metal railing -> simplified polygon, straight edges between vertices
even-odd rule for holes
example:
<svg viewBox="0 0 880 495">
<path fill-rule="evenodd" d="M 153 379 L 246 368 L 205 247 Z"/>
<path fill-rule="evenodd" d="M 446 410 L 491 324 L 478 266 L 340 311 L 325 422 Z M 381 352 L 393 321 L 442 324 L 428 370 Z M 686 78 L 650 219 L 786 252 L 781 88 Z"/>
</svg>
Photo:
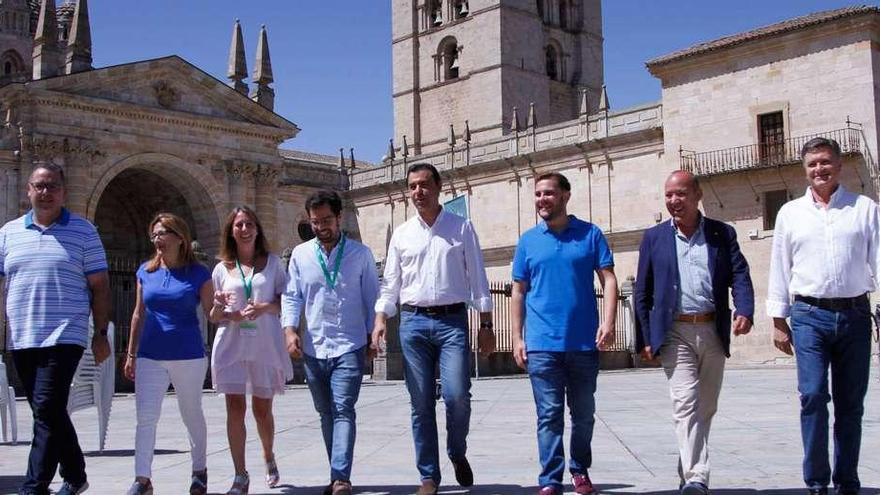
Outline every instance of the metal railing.
<svg viewBox="0 0 880 495">
<path fill-rule="evenodd" d="M 512 331 L 511 304 L 512 282 L 490 282 L 490 293 L 494 302 L 493 321 L 496 338 L 496 352 L 512 352 Z M 618 292 L 617 315 L 615 329 L 615 342 L 608 351 L 622 351 L 635 352 L 635 328 L 634 313 L 631 308 L 631 297 L 628 293 Z M 469 309 L 470 340 L 473 352 L 477 350 L 477 334 L 479 327 L 479 313 L 473 309 Z M 596 304 L 599 316 L 600 326 L 604 320 L 603 305 L 604 297 L 601 290 L 597 288 L 596 293 Z"/>
<path fill-rule="evenodd" d="M 801 161 L 801 149 L 806 142 L 817 137 L 833 139 L 839 143 L 842 154 L 863 154 L 860 131 L 854 128 L 840 129 L 794 137 L 777 142 L 747 145 L 698 153 L 681 149 L 680 158 L 682 168 L 702 177 L 769 168 L 798 163 Z"/>
</svg>

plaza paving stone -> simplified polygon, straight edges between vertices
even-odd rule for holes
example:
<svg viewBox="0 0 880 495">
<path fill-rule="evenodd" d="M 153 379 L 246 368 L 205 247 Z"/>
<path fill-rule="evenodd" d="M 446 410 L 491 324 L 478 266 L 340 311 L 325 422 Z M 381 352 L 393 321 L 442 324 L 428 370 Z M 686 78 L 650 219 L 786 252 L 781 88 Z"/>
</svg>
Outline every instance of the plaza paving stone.
<svg viewBox="0 0 880 495">
<path fill-rule="evenodd" d="M 758 368 L 728 368 L 711 438 L 712 492 L 719 495 L 748 494 L 784 495 L 804 493 L 800 473 L 801 453 L 795 371 L 793 367 L 766 367 Z M 598 488 L 606 494 L 643 493 L 669 495 L 677 494 L 676 449 L 665 377 L 659 369 L 604 372 L 600 373 L 591 475 Z M 535 409 L 528 380 L 522 376 L 475 380 L 473 388 L 473 409 L 468 455 L 475 472 L 476 485 L 468 490 L 456 486 L 450 462 L 444 460 L 441 494 L 536 494 L 538 466 L 535 433 Z M 358 437 L 353 474 L 356 494 L 401 495 L 415 493 L 417 480 L 410 429 L 408 395 L 402 382 L 365 383 L 358 406 Z M 283 484 L 271 490 L 264 486 L 260 446 L 249 414 L 247 452 L 252 494 L 319 494 L 328 481 L 329 470 L 321 438 L 319 421 L 306 387 L 293 386 L 275 400 L 276 454 Z M 77 411 L 73 417 L 86 457 L 92 494 L 124 494 L 132 481 L 135 410 L 134 396 L 117 396 L 114 400 L 105 452 L 98 452 L 96 410 Z M 189 446 L 173 393 L 164 402 L 153 466 L 155 494 L 185 493 L 189 483 Z M 233 472 L 226 441 L 224 399 L 206 390 L 204 404 L 208 428 L 209 492 L 224 493 L 230 487 Z M 880 385 L 875 361 L 866 405 L 860 471 L 864 493 L 880 493 Z M 0 445 L 0 494 L 15 493 L 25 468 L 32 420 L 26 402 L 17 401 L 19 443 Z M 445 416 L 442 402 L 438 403 L 438 421 L 443 432 Z M 61 486 L 57 475 L 53 490 Z M 441 432 L 441 452 L 446 443 Z"/>
</svg>

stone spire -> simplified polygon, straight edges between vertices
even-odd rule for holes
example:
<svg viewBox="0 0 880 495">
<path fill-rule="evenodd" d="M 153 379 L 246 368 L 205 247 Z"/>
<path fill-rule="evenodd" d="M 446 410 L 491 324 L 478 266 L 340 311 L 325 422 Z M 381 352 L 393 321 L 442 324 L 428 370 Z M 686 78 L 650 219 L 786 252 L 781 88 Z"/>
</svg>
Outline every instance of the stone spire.
<svg viewBox="0 0 880 495">
<path fill-rule="evenodd" d="M 248 95 L 248 86 L 243 80 L 247 78 L 247 72 L 246 61 L 243 38 L 240 22 L 237 18 L 234 24 L 232 37 L 229 52 L 227 76 L 230 81 L 229 84 L 234 90 L 244 95 Z"/>
<path fill-rule="evenodd" d="M 260 105 L 270 110 L 274 110 L 274 98 L 275 94 L 270 85 L 274 81 L 272 71 L 266 26 L 263 25 L 260 32 L 255 63 L 255 68 L 253 76 L 253 82 L 257 85 L 250 97 Z"/>
<path fill-rule="evenodd" d="M 72 74 L 92 69 L 92 45 L 87 0 L 77 0 L 67 46 L 65 73 Z"/>
<path fill-rule="evenodd" d="M 448 136 L 447 143 L 450 147 L 454 147 L 457 143 L 456 142 L 456 137 L 453 124 L 449 123 L 449 132 Z"/>
<path fill-rule="evenodd" d="M 519 123 L 518 108 L 514 105 L 512 112 L 511 127 L 511 131 L 515 132 L 519 131 Z"/>
<path fill-rule="evenodd" d="M 588 98 L 586 89 L 580 89 L 580 101 L 579 116 L 585 116 L 589 114 Z"/>
<path fill-rule="evenodd" d="M 530 102 L 529 107 L 529 112 L 527 118 L 527 125 L 526 123 L 527 128 L 535 128 L 537 124 L 535 108 L 534 102 Z"/>
<path fill-rule="evenodd" d="M 37 80 L 57 75 L 61 66 L 61 52 L 58 42 L 58 25 L 56 13 L 55 0 L 42 0 L 40 8 L 37 27 L 34 39 L 33 55 L 33 79 Z"/>
<path fill-rule="evenodd" d="M 469 126 L 469 121 L 465 119 L 465 127 L 462 140 L 468 143 L 472 142 L 471 141 L 471 132 Z"/>
<path fill-rule="evenodd" d="M 598 109 L 600 112 L 605 111 L 609 111 L 610 107 L 606 86 L 603 83 L 602 90 L 600 96 Z"/>
</svg>

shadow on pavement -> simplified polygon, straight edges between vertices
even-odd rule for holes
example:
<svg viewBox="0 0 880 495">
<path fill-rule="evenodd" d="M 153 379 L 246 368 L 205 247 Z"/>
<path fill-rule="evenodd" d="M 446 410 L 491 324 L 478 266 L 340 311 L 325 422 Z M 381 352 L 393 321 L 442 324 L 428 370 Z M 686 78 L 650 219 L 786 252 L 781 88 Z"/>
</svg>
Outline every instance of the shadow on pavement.
<svg viewBox="0 0 880 495">
<path fill-rule="evenodd" d="M 453 486 L 440 486 L 439 495 L 533 495 L 538 492 L 538 487 L 525 487 L 517 485 L 489 484 L 464 488 Z M 362 485 L 355 485 L 353 491 L 354 495 L 414 495 L 419 487 L 413 485 L 390 486 L 386 485 L 376 486 Z M 280 485 L 274 490 L 251 491 L 249 495 L 276 495 L 280 494 L 287 495 L 320 495 L 325 486 L 304 486 Z M 281 487 L 281 492 L 276 490 Z"/>
<path fill-rule="evenodd" d="M 775 489 L 769 489 L 765 490 L 749 488 L 711 488 L 711 495 L 805 495 L 808 490 L 804 487 L 797 488 Z M 607 486 L 597 486 L 602 492 L 611 495 L 679 495 L 679 491 L 674 489 L 663 491 L 618 491 Z M 862 487 L 859 495 L 876 495 L 880 493 L 880 489 L 868 487 Z M 834 494 L 834 488 L 829 488 L 829 494 Z"/>
<path fill-rule="evenodd" d="M 134 449 L 120 449 L 118 450 L 92 451 L 84 452 L 84 457 L 134 457 Z M 154 455 L 166 455 L 187 453 L 188 451 L 169 449 L 154 449 Z"/>
<path fill-rule="evenodd" d="M 0 475 L 0 494 L 13 494 L 17 493 L 19 488 L 26 478 L 22 475 Z"/>
</svg>

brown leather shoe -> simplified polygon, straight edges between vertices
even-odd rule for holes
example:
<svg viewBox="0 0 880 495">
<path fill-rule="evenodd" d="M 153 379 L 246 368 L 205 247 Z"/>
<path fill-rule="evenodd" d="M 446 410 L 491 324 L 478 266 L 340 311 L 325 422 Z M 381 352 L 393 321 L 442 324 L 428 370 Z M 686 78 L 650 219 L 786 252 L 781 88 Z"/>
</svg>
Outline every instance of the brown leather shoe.
<svg viewBox="0 0 880 495">
<path fill-rule="evenodd" d="M 421 486 L 417 491 L 417 495 L 436 495 L 438 492 L 438 485 L 434 480 L 430 479 L 424 479 Z"/>
<path fill-rule="evenodd" d="M 341 480 L 337 480 L 333 482 L 332 489 L 332 495 L 352 495 L 352 486 L 350 482 Z"/>
</svg>

